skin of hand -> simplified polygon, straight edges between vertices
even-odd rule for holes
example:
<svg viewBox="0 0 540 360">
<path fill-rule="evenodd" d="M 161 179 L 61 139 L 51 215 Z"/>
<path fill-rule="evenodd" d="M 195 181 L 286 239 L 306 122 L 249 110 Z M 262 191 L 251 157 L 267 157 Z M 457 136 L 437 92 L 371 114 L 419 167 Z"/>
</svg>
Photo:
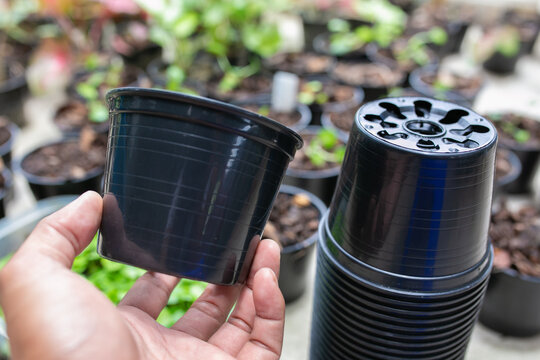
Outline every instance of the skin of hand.
<svg viewBox="0 0 540 360">
<path fill-rule="evenodd" d="M 69 360 L 90 359 L 206 359 L 244 359 L 271 360 L 280 358 L 283 336 L 285 304 L 277 283 L 280 251 L 279 246 L 271 240 L 264 240 L 259 243 L 248 281 L 245 285 L 227 286 L 210 285 L 182 318 L 169 329 L 154 321 L 166 304 L 171 292 L 180 279 L 172 276 L 149 272 L 140 277 L 119 305 L 115 306 L 95 287 L 70 269 L 74 258 L 87 246 L 99 227 L 102 211 L 102 199 L 97 193 L 87 192 L 66 207 L 42 220 L 0 273 L 0 304 L 4 311 L 13 359 Z"/>
</svg>

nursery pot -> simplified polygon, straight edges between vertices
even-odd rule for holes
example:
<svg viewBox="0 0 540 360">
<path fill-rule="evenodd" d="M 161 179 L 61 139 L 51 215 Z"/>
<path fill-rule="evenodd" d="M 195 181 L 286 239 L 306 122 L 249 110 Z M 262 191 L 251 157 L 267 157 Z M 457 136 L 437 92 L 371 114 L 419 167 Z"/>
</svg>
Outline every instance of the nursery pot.
<svg viewBox="0 0 540 360">
<path fill-rule="evenodd" d="M 283 183 L 283 184 L 294 186 L 305 190 L 312 193 L 328 205 L 332 198 L 340 170 L 340 165 L 329 169 L 315 170 L 307 170 L 288 167 Z M 315 135 L 322 128 L 318 126 L 309 126 L 300 132 L 302 134 L 310 134 Z"/>
<path fill-rule="evenodd" d="M 518 179 L 521 173 L 522 169 L 521 161 L 517 155 L 512 151 L 507 149 L 503 149 L 499 148 L 496 152 L 504 152 L 507 160 L 510 166 L 510 171 L 503 176 L 499 177 L 495 182 L 494 191 L 494 198 L 501 193 L 508 192 L 507 187 Z"/>
<path fill-rule="evenodd" d="M 496 74 L 502 75 L 506 75 L 511 74 L 514 72 L 516 65 L 518 61 L 523 54 L 523 49 L 520 49 L 515 55 L 511 56 L 506 56 L 497 51 L 494 52 L 482 65 L 484 69 Z"/>
<path fill-rule="evenodd" d="M 0 83 L 0 115 L 6 116 L 12 121 L 19 126 L 25 125 L 24 110 L 23 108 L 25 99 L 28 93 L 28 89 L 23 64 L 16 61 L 7 60 L 8 72 L 8 78 L 2 83 Z"/>
<path fill-rule="evenodd" d="M 293 124 L 288 125 L 284 124 L 296 132 L 300 131 L 305 128 L 310 124 L 312 117 L 309 107 L 301 103 L 297 103 L 295 108 L 294 113 L 299 116 L 298 121 Z M 233 101 L 232 104 L 245 108 L 247 106 L 252 105 L 262 107 L 260 106 L 265 106 L 271 109 L 271 101 L 270 96 L 256 96 L 252 98 L 239 101 Z M 266 115 L 272 119 L 283 124 L 279 119 L 271 114 Z M 277 116 L 281 116 L 278 112 Z"/>
<path fill-rule="evenodd" d="M 436 75 L 439 70 L 438 65 L 430 65 L 420 68 L 418 68 L 412 71 L 409 77 L 409 83 L 414 90 L 425 96 L 426 96 L 452 102 L 467 107 L 471 107 L 482 87 L 482 84 L 474 91 L 467 93 L 453 89 L 438 91 L 435 87 L 424 80 L 422 76 L 429 75 Z"/>
<path fill-rule="evenodd" d="M 501 141 L 499 146 L 511 150 L 518 158 L 521 164 L 521 171 L 516 178 L 504 187 L 506 192 L 513 194 L 525 194 L 533 191 L 533 182 L 538 166 L 540 158 L 540 148 L 536 146 L 531 146 L 524 144 L 519 144 L 513 145 L 509 143 Z"/>
<path fill-rule="evenodd" d="M 61 195 L 81 194 L 90 190 L 100 192 L 103 174 L 104 170 L 102 166 L 90 170 L 83 176 L 75 178 L 70 177 L 68 178 L 60 176 L 52 177 L 46 177 L 33 174 L 25 169 L 25 162 L 29 156 L 41 149 L 63 143 L 70 142 L 78 142 L 78 138 L 67 138 L 60 141 L 49 143 L 39 147 L 25 155 L 23 158 L 15 162 L 14 166 L 17 171 L 21 172 L 26 179 L 35 198 L 39 200 L 49 197 Z"/>
<path fill-rule="evenodd" d="M 479 317 L 479 321 L 484 325 L 504 335 L 520 337 L 532 336 L 540 333 L 540 313 L 538 310 L 538 304 L 540 300 L 540 279 L 535 277 L 520 274 L 516 271 L 512 269 L 496 270 L 491 275 L 482 307 Z"/>
<path fill-rule="evenodd" d="M 304 293 L 308 283 L 309 275 L 309 271 L 316 245 L 318 234 L 316 233 L 306 239 L 302 239 L 295 244 L 283 247 L 281 253 L 280 267 L 279 286 L 284 298 L 287 303 L 294 301 Z M 321 200 L 311 193 L 299 188 L 287 185 L 282 185 L 279 192 L 293 196 L 297 194 L 305 194 L 309 199 L 311 204 L 316 207 L 319 214 L 319 221 L 326 212 L 327 208 Z"/>
<path fill-rule="evenodd" d="M 19 128 L 13 123 L 8 121 L 6 128 L 9 133 L 9 137 L 7 141 L 0 145 L 0 156 L 2 160 L 6 166 L 10 167 L 11 163 L 12 155 L 12 150 L 13 144 L 19 132 Z"/>
<path fill-rule="evenodd" d="M 4 180 L 4 186 L 0 190 L 0 218 L 5 217 L 7 204 L 13 197 L 13 174 L 8 168 L 4 168 L 1 173 Z"/>
<path fill-rule="evenodd" d="M 327 214 L 320 222 L 310 359 L 374 359 L 462 359 L 478 313 L 492 265 L 493 254 L 488 239 L 497 136 L 494 126 L 485 119 L 465 108 L 451 103 L 421 97 L 406 97 L 379 100 L 368 103 L 358 110 L 351 133 L 336 190 Z"/>
<path fill-rule="evenodd" d="M 231 285 L 246 280 L 255 250 L 288 163 L 302 143 L 301 138 L 293 131 L 265 117 L 219 101 L 167 91 L 137 88 L 121 88 L 110 91 L 107 96 L 111 125 L 104 186 L 104 211 L 98 243 L 98 252 L 106 258 L 155 271 L 220 284 Z"/>
</svg>

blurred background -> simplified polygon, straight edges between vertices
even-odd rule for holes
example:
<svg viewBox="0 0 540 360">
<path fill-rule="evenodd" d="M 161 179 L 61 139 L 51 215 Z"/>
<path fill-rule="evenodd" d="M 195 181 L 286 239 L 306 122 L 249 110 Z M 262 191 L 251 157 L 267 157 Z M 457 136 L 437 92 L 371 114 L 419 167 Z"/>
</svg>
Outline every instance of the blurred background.
<svg viewBox="0 0 540 360">
<path fill-rule="evenodd" d="M 310 175 L 288 172 L 285 182 L 306 189 L 329 205 L 355 111 L 366 102 L 389 96 L 426 96 L 466 106 L 495 122 L 500 135 L 495 191 L 494 221 L 507 222 L 490 233 L 496 247 L 496 267 L 538 288 L 540 273 L 540 242 L 536 239 L 538 182 L 537 168 L 540 151 L 540 53 L 538 34 L 540 30 L 540 2 L 533 0 L 429 0 L 275 0 L 270 2 L 257 0 L 0 0 L 0 216 L 0 259 L 13 251 L 40 217 L 84 190 L 101 188 L 107 143 L 108 117 L 105 95 L 112 88 L 131 86 L 168 89 L 233 103 L 267 116 L 301 133 L 307 145 L 290 167 L 304 171 L 334 170 L 331 179 L 313 186 Z M 540 357 L 540 340 L 533 336 L 540 331 L 539 318 L 525 339 L 501 338 L 499 334 L 516 335 L 504 324 L 491 331 L 479 324 L 470 347 L 469 359 L 531 359 Z M 117 303 L 141 271 L 97 258 L 94 243 L 73 266 Z M 307 356 L 313 263 L 308 261 L 306 291 L 288 305 L 284 359 L 303 359 Z M 204 288 L 204 284 L 183 280 L 159 321 L 168 325 L 181 315 Z M 318 223 L 310 223 L 310 232 L 281 230 L 280 217 L 292 218 L 282 206 L 266 231 L 285 246 L 313 235 Z M 523 296 L 539 296 L 538 290 L 528 290 Z M 4 356 L 8 357 L 7 343 L 1 340 Z M 299 199 L 290 206 L 306 207 Z M 505 314 L 504 303 L 494 311 Z"/>
</svg>

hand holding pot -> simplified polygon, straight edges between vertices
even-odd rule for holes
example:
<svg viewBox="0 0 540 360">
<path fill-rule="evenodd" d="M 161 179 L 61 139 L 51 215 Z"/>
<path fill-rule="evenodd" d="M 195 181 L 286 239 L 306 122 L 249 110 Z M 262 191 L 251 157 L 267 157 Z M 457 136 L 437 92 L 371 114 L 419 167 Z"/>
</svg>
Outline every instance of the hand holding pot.
<svg viewBox="0 0 540 360">
<path fill-rule="evenodd" d="M 184 316 L 169 329 L 161 326 L 155 320 L 167 302 L 169 295 L 180 279 L 171 276 L 148 272 L 139 279 L 116 308 L 104 295 L 78 275 L 70 271 L 73 260 L 89 243 L 99 226 L 102 212 L 102 199 L 95 193 L 88 192 L 63 209 L 43 220 L 0 273 L 0 304 L 5 312 L 13 359 L 88 359 L 92 358 L 139 359 L 206 359 L 210 358 L 267 359 L 278 359 L 281 351 L 284 320 L 284 302 L 275 278 L 279 269 L 279 247 L 273 241 L 263 240 L 259 244 L 248 281 L 246 286 L 224 286 L 210 285 Z M 236 301 L 235 310 L 228 316 Z"/>
</svg>

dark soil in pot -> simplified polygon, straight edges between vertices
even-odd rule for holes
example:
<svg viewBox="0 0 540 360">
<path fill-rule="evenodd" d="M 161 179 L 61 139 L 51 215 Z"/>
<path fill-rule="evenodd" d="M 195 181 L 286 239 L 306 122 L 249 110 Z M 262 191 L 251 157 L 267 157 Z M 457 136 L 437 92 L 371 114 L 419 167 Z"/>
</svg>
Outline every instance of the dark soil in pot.
<svg viewBox="0 0 540 360">
<path fill-rule="evenodd" d="M 538 233 L 540 221 L 540 215 L 535 207 L 525 206 L 516 211 L 509 210 L 503 201 L 499 210 L 492 215 L 489 234 L 495 247 L 494 266 L 479 318 L 481 323 L 503 334 L 513 336 L 531 336 L 540 333 L 540 314 L 538 310 L 538 304 L 540 300 L 540 248 L 538 240 Z"/>
<path fill-rule="evenodd" d="M 426 96 L 432 97 L 440 100 L 444 100 L 456 103 L 465 106 L 469 106 L 473 104 L 484 83 L 483 78 L 478 75 L 464 75 L 458 74 L 449 70 L 444 70 L 434 66 L 428 66 L 414 70 L 410 76 L 410 83 L 413 89 Z"/>
<path fill-rule="evenodd" d="M 269 76 L 261 74 L 256 74 L 242 80 L 237 87 L 229 91 L 224 91 L 219 88 L 220 80 L 212 80 L 207 85 L 207 92 L 209 97 L 228 102 L 233 101 L 244 101 L 255 95 L 259 95 L 265 93 L 270 93 L 272 88 L 272 78 Z"/>
<path fill-rule="evenodd" d="M 270 105 L 269 103 L 257 103 L 253 104 L 248 101 L 247 104 L 240 104 L 240 106 L 247 110 L 260 114 L 278 122 L 296 131 L 298 131 L 308 126 L 311 119 L 311 115 L 308 107 L 302 104 L 298 104 L 297 108 L 292 112 L 288 113 L 275 111 Z"/>
<path fill-rule="evenodd" d="M 21 162 L 20 168 L 27 179 L 34 194 L 37 199 L 64 194 L 79 194 L 89 190 L 100 191 L 101 179 L 104 168 L 107 143 L 107 136 L 88 132 L 83 132 L 80 139 L 69 139 L 40 147 L 24 157 Z"/>
<path fill-rule="evenodd" d="M 315 249 L 319 222 L 326 209 L 320 200 L 313 195 L 301 189 L 285 185 L 281 187 L 264 230 L 263 238 L 269 238 L 277 241 L 282 249 L 280 268 L 279 285 L 286 302 L 291 302 L 302 295 L 307 285 L 308 275 L 312 257 Z"/>
<path fill-rule="evenodd" d="M 516 211 L 509 210 L 503 201 L 500 209 L 492 215 L 491 223 L 489 234 L 495 248 L 494 267 L 500 270 L 513 269 L 524 275 L 540 277 L 540 245 L 538 242 L 538 230 L 540 230 L 540 216 L 536 208 L 532 206 L 525 206 Z"/>
<path fill-rule="evenodd" d="M 364 99 L 364 92 L 361 88 L 348 85 L 340 84 L 333 80 L 326 78 L 316 78 L 302 80 L 300 87 L 299 100 L 303 103 L 308 104 L 312 113 L 312 125 L 321 125 L 321 116 L 323 112 L 332 111 L 340 112 L 353 107 L 359 107 Z"/>
<path fill-rule="evenodd" d="M 330 56 L 312 53 L 284 53 L 273 56 L 265 61 L 265 67 L 273 71 L 281 71 L 290 72 L 301 76 L 305 76 L 321 74 L 326 74 L 329 70 L 334 62 L 334 58 Z"/>
<path fill-rule="evenodd" d="M 497 129 L 499 136 L 499 146 L 510 149 L 518 156 L 522 166 L 522 170 L 520 176 L 505 188 L 510 193 L 529 193 L 532 189 L 532 182 L 538 167 L 538 162 L 540 158 L 540 122 L 530 117 L 513 113 L 505 113 L 503 114 L 489 114 L 488 118 L 492 120 Z"/>
<path fill-rule="evenodd" d="M 342 137 L 347 139 L 352 128 L 353 124 L 355 120 L 355 115 L 359 108 L 355 108 L 351 108 L 344 111 L 338 112 L 328 112 L 323 114 L 322 119 L 322 123 L 324 127 L 334 129 L 338 131 Z"/>
<path fill-rule="evenodd" d="M 348 85 L 361 87 L 364 91 L 365 95 L 364 101 L 366 102 L 374 100 L 388 93 L 389 89 L 403 84 L 406 75 L 400 70 L 391 68 L 381 64 L 354 62 L 338 62 L 332 71 L 331 75 L 335 80 Z"/>
<path fill-rule="evenodd" d="M 299 132 L 304 142 L 304 147 L 296 152 L 296 155 L 289 165 L 283 183 L 301 188 L 310 192 L 322 200 L 325 204 L 329 204 L 332 198 L 341 166 L 342 159 L 345 149 L 345 141 L 341 139 L 334 132 L 332 135 L 331 148 L 326 149 L 327 153 L 335 154 L 334 159 L 325 160 L 321 158 L 319 145 L 321 141 L 320 135 L 323 128 L 319 126 L 310 126 Z"/>
<path fill-rule="evenodd" d="M 108 131 L 109 125 L 108 121 L 102 122 L 93 122 L 89 120 L 88 106 L 84 102 L 73 99 L 67 102 L 58 108 L 53 118 L 55 124 L 64 134 L 75 134 L 80 132 L 85 126 L 91 126 L 96 133 L 105 133 Z"/>
</svg>

